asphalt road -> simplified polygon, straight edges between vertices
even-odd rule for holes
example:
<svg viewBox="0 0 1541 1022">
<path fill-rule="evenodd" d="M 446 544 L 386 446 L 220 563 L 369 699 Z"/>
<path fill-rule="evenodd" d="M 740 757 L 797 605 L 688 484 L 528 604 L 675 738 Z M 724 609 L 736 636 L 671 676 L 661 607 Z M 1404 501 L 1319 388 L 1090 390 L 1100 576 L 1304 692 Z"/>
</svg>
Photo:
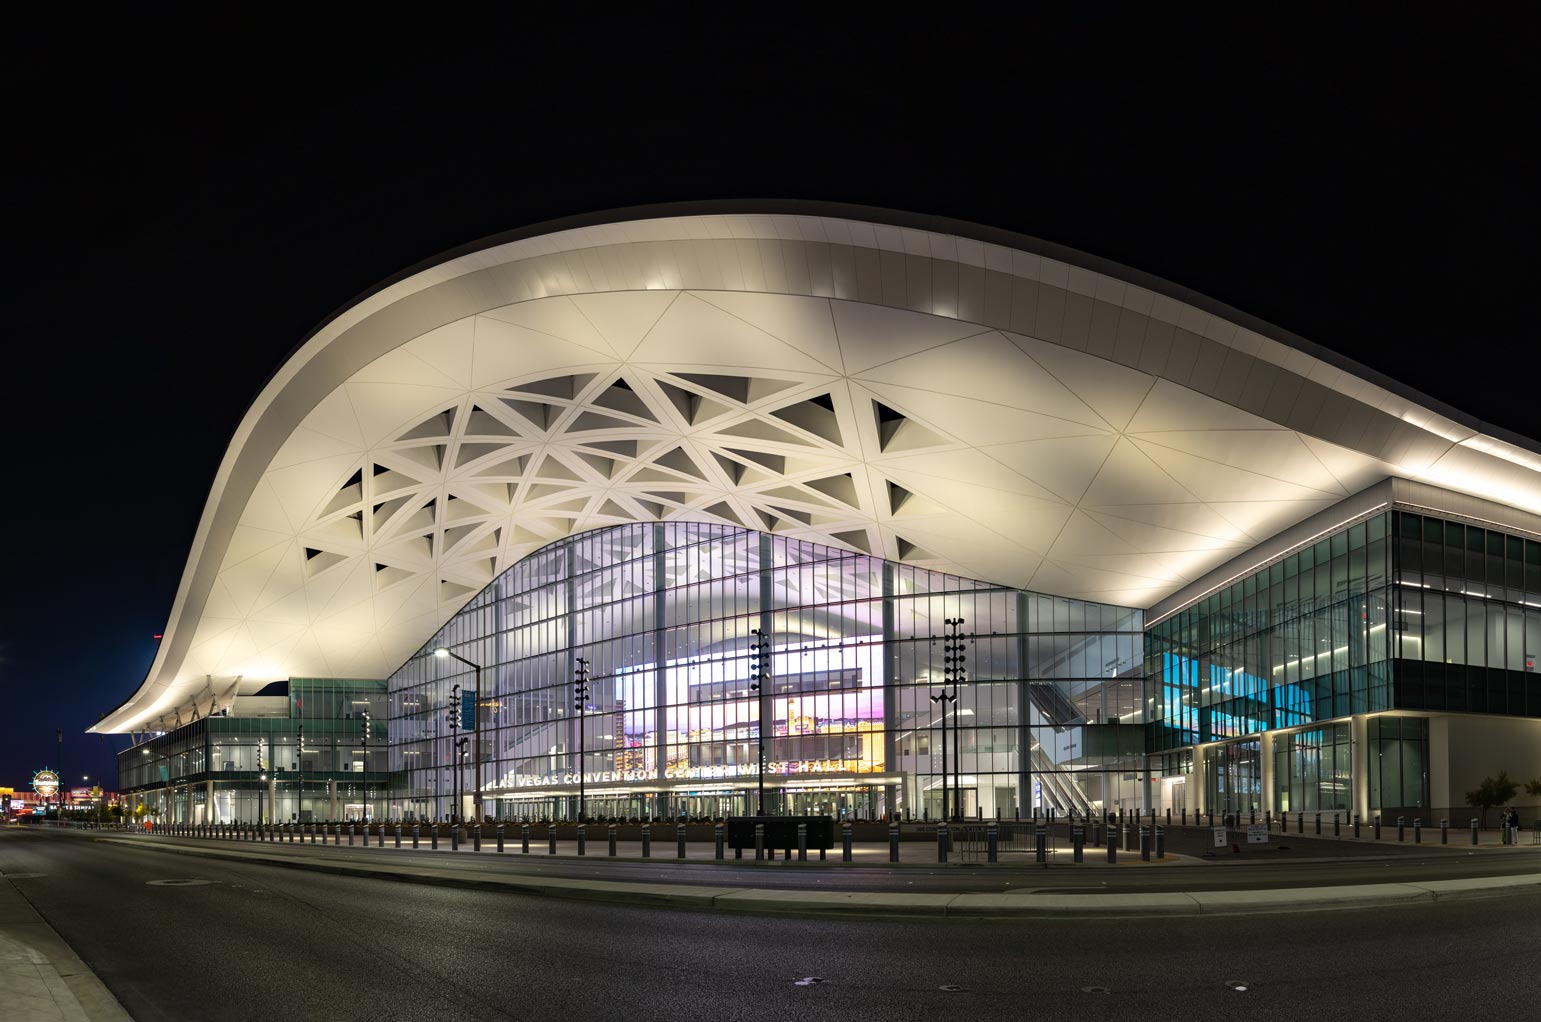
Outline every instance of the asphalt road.
<svg viewBox="0 0 1541 1022">
<path fill-rule="evenodd" d="M 1374 846 L 1314 842 L 1320 857 L 1282 859 L 1259 854 L 1162 864 L 1141 863 L 1137 853 L 1121 852 L 1118 866 L 1106 866 L 1104 849 L 1087 849 L 1087 862 L 1077 867 L 1064 852 L 1048 867 L 1026 863 L 992 865 L 900 866 L 778 861 L 765 863 L 699 860 L 684 864 L 670 858 L 672 846 L 660 848 L 660 857 L 650 860 L 611 860 L 598 853 L 584 860 L 571 855 L 548 856 L 543 843 L 532 843 L 532 853 L 454 852 L 368 847 L 215 841 L 134 835 L 129 839 L 146 844 L 168 843 L 344 862 L 416 862 L 471 872 L 506 871 L 538 876 L 732 887 L 918 892 L 1019 892 L 1026 889 L 1118 893 L 1279 888 L 1403 882 L 1541 873 L 1541 849 L 1484 850 L 1440 849 L 1384 849 L 1376 856 Z M 60 840 L 85 840 L 91 832 L 75 832 Z"/>
<path fill-rule="evenodd" d="M 1042 1014 L 1085 1019 L 1291 1019 L 1371 1012 L 1426 1018 L 1527 1018 L 1541 997 L 1541 896 L 1414 905 L 1376 911 L 1157 920 L 927 921 L 758 917 L 626 907 L 408 884 L 198 859 L 140 848 L 11 830 L 0 832 L 0 872 L 44 874 L 12 881 L 139 1020 L 305 1020 L 700 1019 L 1011 1019 Z M 185 886 L 154 885 L 163 880 L 209 881 Z"/>
</svg>

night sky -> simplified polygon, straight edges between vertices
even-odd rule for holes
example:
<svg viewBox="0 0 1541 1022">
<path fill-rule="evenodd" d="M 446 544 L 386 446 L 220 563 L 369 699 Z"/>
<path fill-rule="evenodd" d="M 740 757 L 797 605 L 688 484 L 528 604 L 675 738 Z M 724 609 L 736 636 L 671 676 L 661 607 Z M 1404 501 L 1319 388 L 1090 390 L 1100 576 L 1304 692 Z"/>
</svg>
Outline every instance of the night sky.
<svg viewBox="0 0 1541 1022">
<path fill-rule="evenodd" d="M 872 10 L 880 26 L 792 9 L 779 20 L 466 20 L 439 24 L 313 14 L 300 23 L 146 14 L 70 22 L 8 12 L 4 59 L 6 114 L 4 412 L 8 447 L 0 621 L 0 785 L 26 785 L 34 769 L 57 765 L 55 727 L 65 728 L 65 773 L 116 780 L 113 756 L 128 740 L 81 733 L 136 688 L 153 658 L 216 467 L 247 405 L 288 353 L 331 312 L 398 270 L 483 236 L 563 216 L 638 204 L 714 198 L 824 199 L 955 217 L 1045 238 L 1164 277 L 1320 343 L 1491 423 L 1540 438 L 1537 157 L 1538 21 L 1509 4 L 1476 21 L 1469 9 L 1427 24 L 1294 17 L 1255 21 L 1155 17 L 1021 18 L 940 7 L 910 22 L 894 7 Z"/>
</svg>

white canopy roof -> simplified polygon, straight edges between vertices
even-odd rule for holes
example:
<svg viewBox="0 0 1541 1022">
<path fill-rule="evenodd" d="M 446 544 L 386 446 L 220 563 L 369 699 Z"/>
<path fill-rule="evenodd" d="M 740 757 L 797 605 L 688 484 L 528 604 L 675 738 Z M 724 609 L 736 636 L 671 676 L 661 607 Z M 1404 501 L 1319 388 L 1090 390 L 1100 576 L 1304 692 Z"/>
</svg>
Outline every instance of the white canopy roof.
<svg viewBox="0 0 1541 1022">
<path fill-rule="evenodd" d="M 1389 475 L 1419 479 L 1541 512 L 1541 458 L 1534 443 L 1495 430 L 1298 339 L 1160 281 L 1020 236 L 878 210 L 808 211 L 617 214 L 495 240 L 404 275 L 330 319 L 282 365 L 246 415 L 217 474 L 155 663 L 139 689 L 94 731 L 161 730 L 228 703 L 238 684 L 299 676 L 386 677 L 492 577 L 528 552 L 576 531 L 628 521 L 680 518 L 735 523 L 1022 588 L 1128 606 L 1148 606 L 1259 541 Z"/>
</svg>

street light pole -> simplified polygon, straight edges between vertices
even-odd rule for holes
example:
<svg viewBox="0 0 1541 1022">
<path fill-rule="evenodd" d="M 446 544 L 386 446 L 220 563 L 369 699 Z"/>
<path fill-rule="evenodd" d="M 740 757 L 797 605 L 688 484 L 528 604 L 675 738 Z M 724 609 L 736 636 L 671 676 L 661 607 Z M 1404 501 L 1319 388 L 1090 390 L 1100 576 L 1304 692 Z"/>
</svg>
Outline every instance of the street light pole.
<svg viewBox="0 0 1541 1022">
<path fill-rule="evenodd" d="M 361 813 L 362 821 L 367 829 L 368 821 L 367 758 L 368 743 L 370 736 L 370 726 L 371 718 L 367 710 L 362 713 L 362 722 L 360 744 L 362 752 L 361 763 L 362 806 Z"/>
<path fill-rule="evenodd" d="M 585 781 L 584 777 L 586 705 L 590 698 L 589 681 L 589 661 L 581 657 L 577 657 L 574 685 L 574 704 L 578 714 L 578 733 L 577 737 L 578 755 L 577 768 L 579 788 L 577 823 L 585 823 Z"/>
<path fill-rule="evenodd" d="M 770 643 L 766 633 L 761 629 L 751 629 L 752 637 L 750 667 L 750 690 L 756 694 L 757 722 L 758 805 L 757 815 L 766 816 L 764 787 L 765 775 L 765 756 L 763 699 L 762 684 L 768 682 L 771 676 Z"/>
<path fill-rule="evenodd" d="M 302 723 L 298 726 L 297 743 L 297 795 L 295 817 L 296 824 L 303 822 L 303 757 L 305 749 L 304 744 L 304 727 Z"/>
<path fill-rule="evenodd" d="M 953 688 L 953 717 L 954 723 L 953 774 L 956 796 L 954 800 L 954 811 L 958 820 L 962 820 L 964 812 L 960 765 L 961 736 L 960 725 L 961 707 L 958 703 L 961 692 L 961 685 L 966 679 L 966 657 L 964 651 L 964 638 L 958 630 L 966 622 L 963 617 L 945 619 L 948 630 L 944 644 L 944 674 L 950 676 Z"/>
<path fill-rule="evenodd" d="M 451 804 L 450 822 L 453 826 L 458 824 L 459 798 L 459 774 L 460 770 L 458 729 L 460 725 L 460 686 L 456 682 L 452 688 L 451 704 L 447 716 L 451 734 L 451 762 L 452 766 L 451 789 L 452 806 Z"/>
<path fill-rule="evenodd" d="M 258 738 L 258 760 L 257 767 L 259 775 L 258 802 L 258 814 L 257 823 L 260 827 L 265 823 L 264 816 L 264 791 L 267 779 L 264 758 L 265 740 Z"/>
<path fill-rule="evenodd" d="M 482 803 L 480 721 L 474 716 L 466 729 L 476 734 L 476 746 L 474 751 L 475 787 L 473 800 L 475 818 L 478 823 L 483 819 Z M 481 687 L 480 682 L 482 666 L 444 647 L 438 647 L 433 652 L 436 658 L 451 658 L 473 669 L 474 675 L 474 698 L 480 702 Z M 455 706 L 451 709 L 455 716 L 452 728 L 460 726 L 459 713 L 459 687 L 458 682 L 455 686 Z M 458 781 L 459 763 L 456 767 Z"/>
<path fill-rule="evenodd" d="M 947 703 L 953 700 L 957 697 L 948 693 L 945 680 L 944 685 L 939 694 L 930 696 L 931 702 L 939 704 L 941 716 L 941 726 L 942 750 L 941 755 L 943 776 L 942 781 L 942 818 L 944 822 L 950 818 L 947 746 Z"/>
</svg>

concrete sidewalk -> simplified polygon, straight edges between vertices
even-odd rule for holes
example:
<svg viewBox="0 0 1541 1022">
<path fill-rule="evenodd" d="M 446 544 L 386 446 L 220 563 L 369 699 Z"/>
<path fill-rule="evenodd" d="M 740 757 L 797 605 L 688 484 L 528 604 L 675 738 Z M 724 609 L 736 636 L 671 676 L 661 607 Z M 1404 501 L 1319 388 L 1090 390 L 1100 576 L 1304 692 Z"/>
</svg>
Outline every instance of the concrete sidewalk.
<svg viewBox="0 0 1541 1022">
<path fill-rule="evenodd" d="M 1541 873 L 1487 878 L 1309 888 L 1137 893 L 1039 893 L 1029 887 L 1013 893 L 924 893 L 732 888 L 672 883 L 623 882 L 466 869 L 459 860 L 446 857 L 442 863 L 384 857 L 373 861 L 335 856 L 335 848 L 317 846 L 312 855 L 276 854 L 251 844 L 159 842 L 130 836 L 97 839 L 155 851 L 236 862 L 256 863 L 341 875 L 485 890 L 496 890 L 621 903 L 755 913 L 894 915 L 991 918 L 1059 918 L 1100 916 L 1176 916 L 1356 909 L 1448 900 L 1541 894 Z"/>
<path fill-rule="evenodd" d="M 131 1022 L 129 1015 L 103 984 L 33 908 L 9 880 L 0 873 L 0 1017 L 9 1022 Z"/>
</svg>

